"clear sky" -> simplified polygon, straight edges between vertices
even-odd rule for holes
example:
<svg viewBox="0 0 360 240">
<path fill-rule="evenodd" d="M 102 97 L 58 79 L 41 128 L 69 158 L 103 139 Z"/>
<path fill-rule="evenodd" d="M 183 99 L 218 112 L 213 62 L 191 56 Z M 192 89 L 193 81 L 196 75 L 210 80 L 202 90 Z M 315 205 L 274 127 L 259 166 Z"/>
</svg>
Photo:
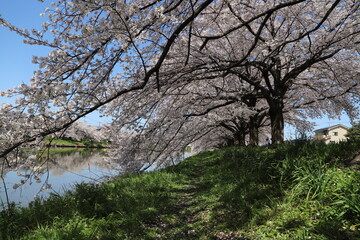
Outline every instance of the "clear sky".
<svg viewBox="0 0 360 240">
<path fill-rule="evenodd" d="M 5 90 L 21 84 L 23 82 L 28 82 L 37 66 L 31 63 L 32 56 L 37 55 L 47 55 L 48 51 L 47 48 L 23 44 L 21 37 L 14 33 L 0 26 L 0 90 Z M 46 21 L 46 17 L 40 17 L 40 15 L 49 4 L 48 0 L 44 3 L 34 0 L 0 0 L 0 14 L 8 21 L 21 28 L 34 28 L 39 29 L 44 21 Z M 330 125 L 341 124 L 348 126 L 351 125 L 348 116 L 343 115 L 340 120 L 336 119 L 327 119 L 327 118 L 315 120 L 317 124 L 316 128 L 326 127 Z M 95 115 L 93 115 L 84 120 L 97 126 L 101 120 Z M 4 102 L 4 98 L 0 98 L 0 102 Z"/>
<path fill-rule="evenodd" d="M 32 56 L 45 56 L 49 53 L 49 48 L 24 44 L 22 38 L 15 33 L 10 31 L 0 25 L 0 90 L 5 90 L 23 83 L 28 83 L 30 78 L 33 76 L 33 72 L 37 69 L 37 65 L 32 63 Z M 45 8 L 49 6 L 49 0 L 42 3 L 36 0 L 0 0 L 0 15 L 8 21 L 19 28 L 30 28 L 40 29 L 43 22 L 46 21 L 46 17 L 41 17 L 40 14 L 45 12 Z M 94 125 L 99 125 L 107 120 L 101 119 L 94 113 L 84 119 L 87 123 Z M 0 103 L 3 103 L 9 99 L 0 98 Z"/>
<path fill-rule="evenodd" d="M 46 48 L 29 45 L 25 45 L 22 41 L 22 38 L 18 36 L 15 32 L 11 32 L 3 27 L 0 26 L 0 72 L 1 90 L 11 88 L 23 82 L 27 82 L 31 78 L 32 74 L 36 67 L 31 61 L 33 55 L 46 55 Z M 46 6 L 45 3 L 41 3 L 35 0 L 0 0 L 0 15 L 8 21 L 21 28 L 40 28 L 42 23 L 45 19 L 40 17 L 40 14 Z"/>
</svg>

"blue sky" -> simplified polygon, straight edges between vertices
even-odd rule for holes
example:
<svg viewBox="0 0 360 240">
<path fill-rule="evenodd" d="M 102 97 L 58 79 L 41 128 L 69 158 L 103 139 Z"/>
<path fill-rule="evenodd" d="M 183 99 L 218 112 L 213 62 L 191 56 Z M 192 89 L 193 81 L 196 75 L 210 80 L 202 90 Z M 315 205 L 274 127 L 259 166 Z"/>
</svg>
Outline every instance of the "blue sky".
<svg viewBox="0 0 360 240">
<path fill-rule="evenodd" d="M 23 82 L 27 82 L 31 78 L 32 74 L 36 67 L 31 61 L 33 55 L 42 55 L 46 54 L 46 49 L 44 48 L 23 44 L 22 39 L 17 34 L 2 27 L 0 27 L 0 74 L 1 90 L 11 88 Z M 44 19 L 38 15 L 42 12 L 46 5 L 35 0 L 0 0 L 0 15 L 8 21 L 21 28 L 30 28 L 34 27 L 39 29 Z"/>
<path fill-rule="evenodd" d="M 24 44 L 22 38 L 15 33 L 8 30 L 1 26 L 0 27 L 0 90 L 5 90 L 23 83 L 28 83 L 30 78 L 33 76 L 33 72 L 37 69 L 37 65 L 32 63 L 32 56 L 46 56 L 49 50 L 45 47 Z M 43 22 L 46 21 L 46 17 L 41 17 L 40 14 L 45 12 L 45 8 L 49 6 L 49 1 L 45 1 L 44 3 L 34 0 L 0 0 L 0 12 L 1 16 L 14 25 L 20 28 L 31 28 L 40 29 Z M 106 122 L 105 119 L 100 119 L 95 112 L 83 120 L 93 125 L 99 125 L 104 122 Z M 0 103 L 7 101 L 9 99 L 0 98 Z"/>
<path fill-rule="evenodd" d="M 18 85 L 24 82 L 27 83 L 32 76 L 34 70 L 36 70 L 37 66 L 31 63 L 32 56 L 37 55 L 47 55 L 48 51 L 45 47 L 41 47 L 23 44 L 21 37 L 14 33 L 0 26 L 0 90 L 5 90 Z M 0 0 L 0 14 L 8 21 L 21 28 L 35 28 L 39 29 L 44 21 L 46 21 L 46 17 L 40 17 L 40 15 L 49 4 L 46 0 L 44 4 L 35 0 Z M 342 124 L 347 126 L 351 125 L 348 116 L 343 115 L 340 120 L 336 119 L 326 119 L 328 118 L 314 120 L 317 124 L 316 128 L 328 127 L 329 125 Z M 84 119 L 90 123 L 96 125 L 103 121 L 96 116 L 96 114 Z M 0 98 L 0 102 L 4 102 L 4 98 Z"/>
</svg>

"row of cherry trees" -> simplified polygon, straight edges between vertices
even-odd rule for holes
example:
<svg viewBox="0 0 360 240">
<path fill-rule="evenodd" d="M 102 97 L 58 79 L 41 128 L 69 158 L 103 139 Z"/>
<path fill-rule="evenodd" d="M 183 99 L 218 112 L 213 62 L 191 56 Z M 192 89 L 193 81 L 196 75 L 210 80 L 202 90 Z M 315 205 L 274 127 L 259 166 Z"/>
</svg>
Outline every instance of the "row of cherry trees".
<svg viewBox="0 0 360 240">
<path fill-rule="evenodd" d="M 178 158 L 184 148 L 190 144 L 200 149 L 227 144 L 257 145 L 260 138 L 269 133 L 273 144 L 284 142 L 284 122 L 294 125 L 309 124 L 304 119 L 324 116 L 335 117 L 345 110 L 352 118 L 358 115 L 357 109 L 359 101 L 359 39 L 360 27 L 359 21 L 360 3 L 354 0 L 273 0 L 220 0 L 166 0 L 162 1 L 142 0 L 125 1 L 113 0 L 59 0 L 44 12 L 48 19 L 39 30 L 21 30 L 0 17 L 0 24 L 23 36 L 28 44 L 44 45 L 53 49 L 46 57 L 34 57 L 33 62 L 40 66 L 29 84 L 24 84 L 1 94 L 8 96 L 20 95 L 15 103 L 3 105 L 0 114 L 2 125 L 0 157 L 4 158 L 15 149 L 30 142 L 40 143 L 43 137 L 63 130 L 93 111 L 98 111 L 114 120 L 108 130 L 109 138 L 114 145 L 113 157 L 130 169 L 139 169 L 146 165 L 161 164 L 171 159 Z"/>
</svg>

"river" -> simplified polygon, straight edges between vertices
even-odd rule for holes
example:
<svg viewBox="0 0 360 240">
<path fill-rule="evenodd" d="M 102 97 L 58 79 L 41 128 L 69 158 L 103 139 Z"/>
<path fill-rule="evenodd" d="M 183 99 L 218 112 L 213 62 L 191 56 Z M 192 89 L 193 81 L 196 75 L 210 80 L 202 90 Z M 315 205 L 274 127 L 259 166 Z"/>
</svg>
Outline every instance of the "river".
<svg viewBox="0 0 360 240">
<path fill-rule="evenodd" d="M 33 167 L 27 168 L 21 167 L 16 170 L 7 170 L 3 172 L 3 182 L 0 178 L 0 193 L 2 206 L 6 206 L 7 198 L 10 202 L 14 202 L 19 206 L 27 206 L 34 198 L 39 197 L 45 199 L 52 193 L 60 194 L 67 190 L 71 189 L 76 183 L 85 182 L 101 182 L 106 180 L 110 177 L 116 175 L 119 171 L 116 170 L 116 166 L 110 164 L 106 162 L 104 153 L 99 151 L 89 151 L 69 151 L 53 153 L 46 155 L 46 162 L 43 156 L 40 160 L 38 154 L 30 153 L 25 154 L 27 158 L 44 162 L 40 167 Z"/>
</svg>

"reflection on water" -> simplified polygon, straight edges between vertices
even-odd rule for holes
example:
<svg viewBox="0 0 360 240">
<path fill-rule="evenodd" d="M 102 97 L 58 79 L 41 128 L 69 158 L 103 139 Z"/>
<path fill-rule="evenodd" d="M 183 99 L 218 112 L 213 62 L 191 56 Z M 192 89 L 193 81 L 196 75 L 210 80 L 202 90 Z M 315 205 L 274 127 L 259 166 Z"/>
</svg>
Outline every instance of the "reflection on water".
<svg viewBox="0 0 360 240">
<path fill-rule="evenodd" d="M 40 157 L 33 154 L 28 153 L 25 157 L 29 159 L 34 159 L 42 164 L 35 167 L 22 167 L 16 170 L 10 170 L 3 174 L 5 186 L 1 182 L 0 189 L 0 194 L 2 203 L 6 203 L 8 199 L 22 206 L 25 206 L 36 197 L 40 197 L 44 198 L 48 197 L 51 192 L 61 194 L 64 190 L 69 189 L 76 183 L 83 182 L 101 182 L 118 173 L 114 166 L 105 161 L 104 153 L 91 151 L 69 151 L 67 152 L 55 153 Z M 6 196 L 5 185 L 7 192 Z"/>
</svg>

